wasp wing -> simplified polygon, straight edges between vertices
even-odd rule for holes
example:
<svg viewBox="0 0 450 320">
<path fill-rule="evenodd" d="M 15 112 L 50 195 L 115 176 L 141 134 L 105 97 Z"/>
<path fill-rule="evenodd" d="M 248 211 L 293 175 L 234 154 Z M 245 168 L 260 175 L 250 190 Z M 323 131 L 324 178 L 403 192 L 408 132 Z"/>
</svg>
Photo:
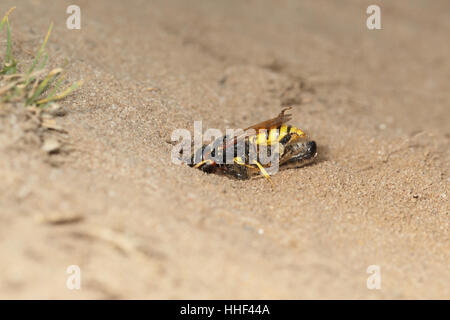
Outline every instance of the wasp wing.
<svg viewBox="0 0 450 320">
<path fill-rule="evenodd" d="M 261 129 L 269 129 L 275 127 L 277 127 L 291 120 L 292 116 L 291 114 L 286 114 L 284 113 L 292 108 L 293 107 L 287 107 L 283 109 L 282 110 L 278 116 L 276 117 L 262 122 L 251 126 L 243 130 L 245 131 L 253 129 L 253 130 L 257 131 Z"/>
<path fill-rule="evenodd" d="M 286 110 L 287 111 L 293 108 L 291 107 L 285 107 L 280 113 L 277 117 L 261 122 L 246 128 L 243 132 L 236 136 L 230 141 L 225 145 L 223 149 L 225 149 L 236 144 L 240 141 L 246 137 L 252 136 L 257 134 L 259 130 L 264 129 L 270 129 L 281 125 L 291 120 L 292 116 L 291 114 L 285 114 Z M 248 132 L 250 130 L 254 130 L 254 133 L 250 136 Z"/>
</svg>

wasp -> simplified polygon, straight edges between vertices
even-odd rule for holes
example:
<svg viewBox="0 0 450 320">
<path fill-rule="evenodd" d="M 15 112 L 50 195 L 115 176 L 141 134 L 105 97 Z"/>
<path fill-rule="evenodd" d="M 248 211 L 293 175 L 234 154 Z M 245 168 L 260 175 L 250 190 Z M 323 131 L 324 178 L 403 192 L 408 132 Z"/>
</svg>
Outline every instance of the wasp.
<svg viewBox="0 0 450 320">
<path fill-rule="evenodd" d="M 271 182 L 269 173 L 268 172 L 275 164 L 273 159 L 275 159 L 277 166 L 281 169 L 296 167 L 300 167 L 312 162 L 317 155 L 317 149 L 316 142 L 309 139 L 305 133 L 300 129 L 287 123 L 293 115 L 285 113 L 292 108 L 288 107 L 283 109 L 277 117 L 253 125 L 243 130 L 243 133 L 233 136 L 224 136 L 217 139 L 211 144 L 203 146 L 192 153 L 190 166 L 201 170 L 207 173 L 218 173 L 242 180 L 248 179 L 257 174 L 261 174 Z M 259 152 L 262 147 L 265 147 L 265 151 L 272 161 L 261 163 L 261 153 Z M 232 162 L 227 164 L 226 157 L 231 154 Z M 275 144 L 277 148 L 273 148 Z"/>
</svg>

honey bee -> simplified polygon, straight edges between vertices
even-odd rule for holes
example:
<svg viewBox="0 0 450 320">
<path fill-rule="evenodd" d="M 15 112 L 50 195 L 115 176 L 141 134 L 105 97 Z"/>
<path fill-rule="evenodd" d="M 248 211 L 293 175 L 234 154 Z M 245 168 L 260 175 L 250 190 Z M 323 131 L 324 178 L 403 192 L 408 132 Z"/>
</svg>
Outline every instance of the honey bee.
<svg viewBox="0 0 450 320">
<path fill-rule="evenodd" d="M 217 173 L 227 175 L 242 180 L 249 179 L 252 175 L 261 174 L 271 182 L 268 170 L 275 165 L 274 161 L 278 161 L 277 165 L 282 169 L 302 166 L 312 162 L 317 155 L 317 147 L 315 141 L 308 139 L 307 135 L 300 129 L 286 124 L 293 116 L 285 113 L 292 108 L 288 107 L 281 111 L 277 117 L 267 120 L 244 129 L 243 133 L 236 136 L 224 136 L 217 139 L 210 145 L 204 145 L 200 148 L 192 153 L 190 166 L 201 170 L 207 173 Z M 266 151 L 270 157 L 273 154 L 272 161 L 262 164 L 259 151 L 262 147 L 266 147 Z M 226 163 L 226 156 L 232 154 L 232 163 Z M 275 152 L 271 151 L 276 144 Z M 239 152 L 239 146 L 242 146 L 241 152 Z"/>
</svg>

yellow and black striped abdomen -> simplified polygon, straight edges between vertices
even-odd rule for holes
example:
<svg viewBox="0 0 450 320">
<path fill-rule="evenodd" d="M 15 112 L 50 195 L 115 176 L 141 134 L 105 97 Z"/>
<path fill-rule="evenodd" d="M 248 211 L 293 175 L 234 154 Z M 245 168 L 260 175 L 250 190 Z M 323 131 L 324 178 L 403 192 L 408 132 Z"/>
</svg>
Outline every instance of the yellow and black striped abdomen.
<svg viewBox="0 0 450 320">
<path fill-rule="evenodd" d="M 296 139 L 305 136 L 305 133 L 301 130 L 293 126 L 289 125 L 282 125 L 277 127 L 271 128 L 269 130 L 259 131 L 256 136 L 252 137 L 252 142 L 261 145 L 270 145 L 276 142 L 281 142 L 286 140 L 282 138 L 289 138 L 288 141 L 291 139 Z"/>
</svg>

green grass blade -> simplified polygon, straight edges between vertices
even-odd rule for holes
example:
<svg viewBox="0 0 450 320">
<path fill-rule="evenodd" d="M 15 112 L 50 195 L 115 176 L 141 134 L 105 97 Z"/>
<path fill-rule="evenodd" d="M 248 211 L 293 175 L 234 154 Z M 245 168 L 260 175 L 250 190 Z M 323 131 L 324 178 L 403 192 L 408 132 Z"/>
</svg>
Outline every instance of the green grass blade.
<svg viewBox="0 0 450 320">
<path fill-rule="evenodd" d="M 62 99 L 66 97 L 82 85 L 82 81 L 78 81 L 63 90 L 61 88 L 65 78 L 63 72 L 63 68 L 57 68 L 47 72 L 46 66 L 48 62 L 49 56 L 45 48 L 53 28 L 54 24 L 50 24 L 46 35 L 41 45 L 29 67 L 24 73 L 17 73 L 17 62 L 13 57 L 11 29 L 8 16 L 16 7 L 12 7 L 0 21 L 0 33 L 6 28 L 6 54 L 3 60 L 0 64 L 0 75 L 2 75 L 2 87 L 0 87 L 0 101 L 15 102 L 25 102 L 25 105 L 33 105 L 45 108 L 54 101 Z"/>
<path fill-rule="evenodd" d="M 0 23 L 0 31 L 3 30 L 3 27 L 6 22 L 8 19 L 8 17 L 11 13 L 13 11 L 17 8 L 16 7 L 12 7 L 12 8 L 8 10 L 8 11 L 2 19 Z"/>
<path fill-rule="evenodd" d="M 29 70 L 28 69 L 28 73 L 29 75 L 33 71 L 40 59 L 43 53 L 53 27 L 53 22 L 51 23 L 46 36 L 35 58 L 33 61 L 31 66 Z"/>
<path fill-rule="evenodd" d="M 49 93 L 45 99 L 49 99 L 56 95 L 62 83 L 65 78 L 65 74 L 62 74 L 56 82 L 53 88 Z"/>
<path fill-rule="evenodd" d="M 42 62 L 38 68 L 38 70 L 40 70 L 44 68 L 48 60 L 48 55 L 46 52 L 45 54 Z"/>
<path fill-rule="evenodd" d="M 34 103 L 35 101 L 49 86 L 63 70 L 59 68 L 52 70 L 46 77 L 39 85 L 32 95 L 27 101 L 27 105 Z"/>
<path fill-rule="evenodd" d="M 9 21 L 10 20 L 6 19 L 7 41 L 7 44 L 5 60 L 6 63 L 10 63 L 12 59 L 11 50 L 12 46 L 11 33 Z"/>
<path fill-rule="evenodd" d="M 72 92 L 82 85 L 83 81 L 81 80 L 79 80 L 71 85 L 70 87 L 66 89 L 62 92 L 58 94 L 51 97 L 48 97 L 44 99 L 40 100 L 36 102 L 39 105 L 44 104 L 49 102 L 59 100 L 64 98 L 70 94 Z"/>
</svg>

